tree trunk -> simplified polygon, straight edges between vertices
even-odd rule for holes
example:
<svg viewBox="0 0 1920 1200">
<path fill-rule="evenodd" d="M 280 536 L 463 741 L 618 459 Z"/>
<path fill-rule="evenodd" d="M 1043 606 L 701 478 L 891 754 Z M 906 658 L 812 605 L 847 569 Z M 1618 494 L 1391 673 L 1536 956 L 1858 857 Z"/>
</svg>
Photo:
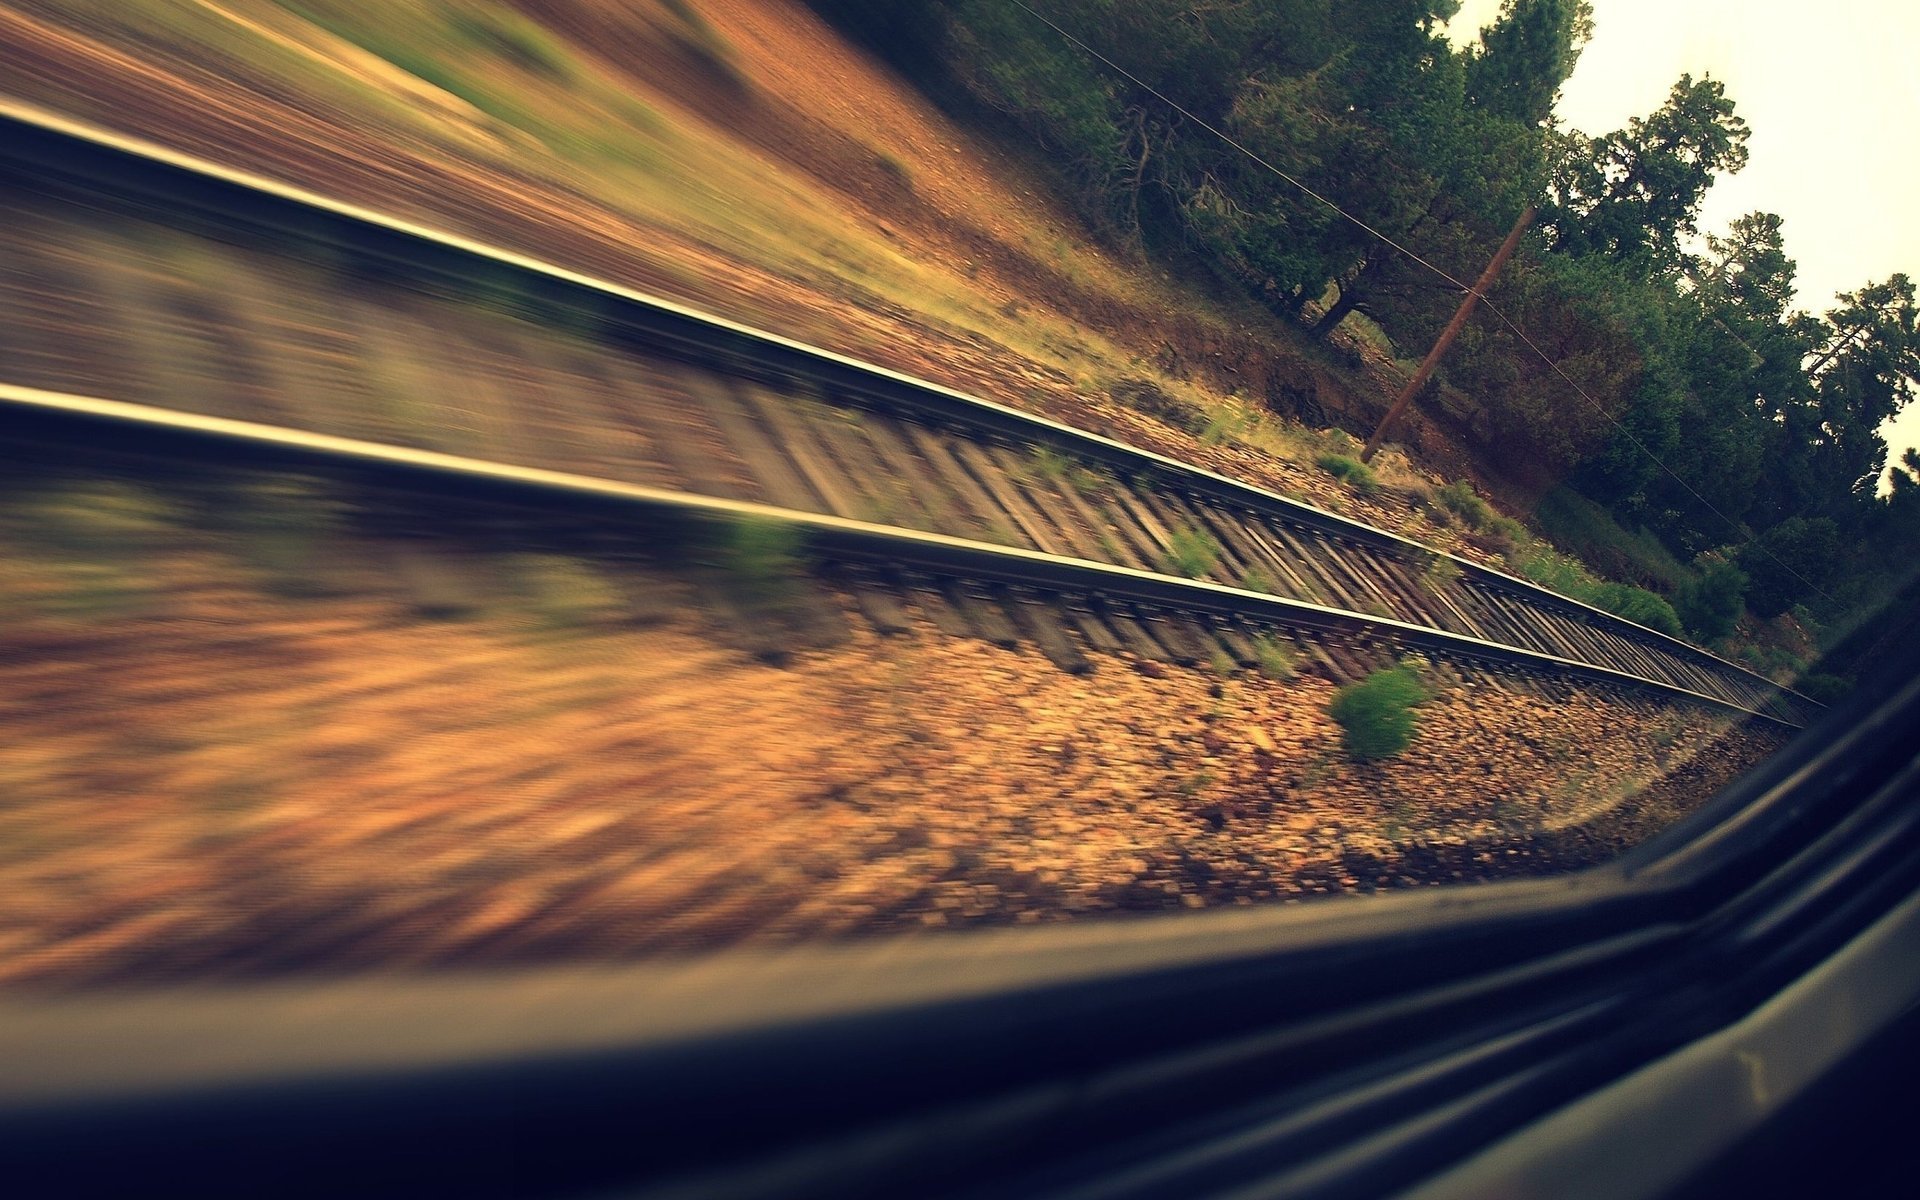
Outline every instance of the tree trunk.
<svg viewBox="0 0 1920 1200">
<path fill-rule="evenodd" d="M 1309 330 L 1310 336 L 1320 340 L 1326 338 L 1341 321 L 1359 305 L 1362 295 L 1358 287 L 1350 284 L 1341 288 L 1335 303 L 1321 316 Z"/>
</svg>

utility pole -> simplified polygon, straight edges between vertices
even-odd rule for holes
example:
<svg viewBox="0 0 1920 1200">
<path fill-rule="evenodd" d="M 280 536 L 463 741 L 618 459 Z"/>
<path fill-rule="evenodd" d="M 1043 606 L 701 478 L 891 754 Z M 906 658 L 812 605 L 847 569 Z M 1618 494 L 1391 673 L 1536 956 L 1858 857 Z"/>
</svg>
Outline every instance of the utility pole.
<svg viewBox="0 0 1920 1200">
<path fill-rule="evenodd" d="M 1415 373 L 1404 387 L 1365 445 L 1360 457 L 1363 463 L 1369 463 L 1378 451 L 1389 429 L 1400 417 L 1418 391 L 1429 379 L 1442 356 L 1457 336 L 1472 311 L 1501 269 L 1514 252 L 1522 236 L 1534 218 L 1537 209 L 1530 205 L 1521 215 L 1477 281 L 1467 294 Z"/>
</svg>

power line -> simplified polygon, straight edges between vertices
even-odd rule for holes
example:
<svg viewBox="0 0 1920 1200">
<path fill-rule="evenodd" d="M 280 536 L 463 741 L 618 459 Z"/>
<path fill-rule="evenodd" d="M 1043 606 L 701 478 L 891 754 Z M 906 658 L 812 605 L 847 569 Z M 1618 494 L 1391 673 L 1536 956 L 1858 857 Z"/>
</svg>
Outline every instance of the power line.
<svg viewBox="0 0 1920 1200">
<path fill-rule="evenodd" d="M 1183 106 L 1023 0 L 1009 1 L 1053 30 L 1057 34 L 1273 174 L 1354 225 L 1463 292 L 1473 291 L 1465 283 L 1358 217 Z M 1722 512 L 1655 453 L 1595 399 L 1498 307 L 1483 296 L 1481 301 L 1511 331 L 1609 424 L 1737 535 L 1745 534 L 1745 527 Z M 1836 598 L 1806 577 L 1757 539 L 1750 542 L 1806 587 L 1831 602 Z"/>
<path fill-rule="evenodd" d="M 1441 277 L 1458 290 L 1464 292 L 1470 290 L 1467 285 L 1358 217 L 1349 213 L 1296 177 L 1276 166 L 1229 135 L 1172 99 L 1022 0 L 1010 0 L 1014 4 L 1054 30 L 1058 34 L 1150 94 L 1175 111 L 1219 138 L 1234 149 L 1281 178 L 1349 222 Z"/>
</svg>

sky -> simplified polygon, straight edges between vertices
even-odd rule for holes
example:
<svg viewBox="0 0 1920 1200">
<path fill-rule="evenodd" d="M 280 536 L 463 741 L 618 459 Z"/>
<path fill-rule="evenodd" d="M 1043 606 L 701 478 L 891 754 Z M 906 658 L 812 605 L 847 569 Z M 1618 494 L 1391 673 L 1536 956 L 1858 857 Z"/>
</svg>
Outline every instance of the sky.
<svg viewBox="0 0 1920 1200">
<path fill-rule="evenodd" d="M 1682 72 L 1719 79 L 1751 130 L 1747 168 L 1716 183 L 1702 207 L 1701 228 L 1722 233 L 1734 218 L 1759 209 L 1781 215 L 1786 252 L 1798 263 L 1798 305 L 1817 314 L 1832 306 L 1833 296 L 1901 272 L 1920 279 L 1920 72 L 1920 1 L 1903 0 L 1592 0 L 1596 28 L 1556 109 L 1565 124 L 1591 134 L 1607 133 L 1658 108 Z M 1465 0 L 1448 29 L 1456 41 L 1470 40 L 1497 15 L 1501 0 Z M 1920 402 L 1885 429 L 1894 460 L 1908 446 L 1920 446 Z"/>
</svg>

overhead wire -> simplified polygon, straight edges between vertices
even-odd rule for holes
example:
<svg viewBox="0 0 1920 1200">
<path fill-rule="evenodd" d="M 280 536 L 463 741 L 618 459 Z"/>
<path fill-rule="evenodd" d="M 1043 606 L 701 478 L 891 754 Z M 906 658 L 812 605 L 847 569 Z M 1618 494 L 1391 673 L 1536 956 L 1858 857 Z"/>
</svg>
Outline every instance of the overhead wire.
<svg viewBox="0 0 1920 1200">
<path fill-rule="evenodd" d="M 1354 214 L 1184 106 L 1023 0 L 1008 0 L 1078 48 L 1276 176 L 1389 247 L 1438 276 L 1461 293 L 1472 293 L 1475 289 Z M 1483 293 L 1479 301 L 1622 436 L 1739 536 L 1747 534 L 1747 528 L 1721 511 L 1593 397 Z M 1751 543 L 1806 587 L 1831 602 L 1834 597 L 1756 539 Z"/>
</svg>

